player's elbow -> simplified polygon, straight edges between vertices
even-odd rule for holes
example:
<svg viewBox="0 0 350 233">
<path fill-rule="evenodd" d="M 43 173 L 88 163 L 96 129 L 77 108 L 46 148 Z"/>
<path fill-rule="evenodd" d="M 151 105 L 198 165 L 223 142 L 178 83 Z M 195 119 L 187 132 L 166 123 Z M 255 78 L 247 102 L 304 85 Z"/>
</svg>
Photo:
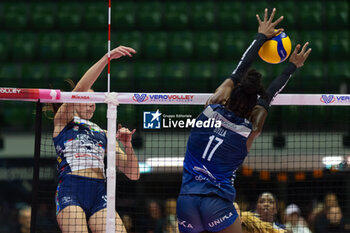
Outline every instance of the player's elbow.
<svg viewBox="0 0 350 233">
<path fill-rule="evenodd" d="M 263 129 L 264 123 L 268 113 L 267 114 L 267 110 L 263 107 L 259 105 L 256 105 L 253 109 L 250 117 L 250 121 L 252 122 L 253 129 L 252 127 L 252 135 L 255 137 L 259 136 Z"/>
</svg>

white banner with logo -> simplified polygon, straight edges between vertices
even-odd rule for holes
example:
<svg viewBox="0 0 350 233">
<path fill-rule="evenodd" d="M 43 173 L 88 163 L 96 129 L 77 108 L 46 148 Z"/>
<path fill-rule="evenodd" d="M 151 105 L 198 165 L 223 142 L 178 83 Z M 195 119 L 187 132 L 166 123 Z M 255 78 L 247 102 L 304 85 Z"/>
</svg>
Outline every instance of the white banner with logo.
<svg viewBox="0 0 350 233">
<path fill-rule="evenodd" d="M 4 88 L 0 88 L 0 100 L 13 100 L 36 101 L 40 99 L 41 102 L 53 102 L 76 103 L 105 103 L 105 92 L 61 92 L 60 90 L 38 89 Z M 209 93 L 118 93 L 117 100 L 120 104 L 160 104 L 169 105 L 173 104 L 204 105 L 208 99 L 213 94 Z M 350 105 L 350 95 L 340 94 L 279 94 L 273 101 L 272 105 L 313 105 L 317 106 L 328 105 Z"/>
</svg>

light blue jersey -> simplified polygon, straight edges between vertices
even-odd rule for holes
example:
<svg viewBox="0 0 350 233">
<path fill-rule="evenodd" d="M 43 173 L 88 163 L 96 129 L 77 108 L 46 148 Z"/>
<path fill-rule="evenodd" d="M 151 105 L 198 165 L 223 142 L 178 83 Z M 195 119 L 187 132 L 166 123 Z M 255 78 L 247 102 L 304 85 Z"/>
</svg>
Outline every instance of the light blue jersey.
<svg viewBox="0 0 350 233">
<path fill-rule="evenodd" d="M 196 120 L 204 121 L 210 118 L 221 121 L 221 128 L 193 128 L 189 136 L 184 164 L 182 184 L 180 194 L 199 194 L 210 195 L 215 194 L 232 202 L 234 201 L 236 192 L 233 186 L 234 180 L 236 176 L 236 171 L 242 164 L 247 154 L 246 141 L 252 130 L 252 124 L 246 119 L 238 117 L 232 112 L 226 109 L 221 105 L 215 104 L 209 106 L 200 114 Z"/>
</svg>

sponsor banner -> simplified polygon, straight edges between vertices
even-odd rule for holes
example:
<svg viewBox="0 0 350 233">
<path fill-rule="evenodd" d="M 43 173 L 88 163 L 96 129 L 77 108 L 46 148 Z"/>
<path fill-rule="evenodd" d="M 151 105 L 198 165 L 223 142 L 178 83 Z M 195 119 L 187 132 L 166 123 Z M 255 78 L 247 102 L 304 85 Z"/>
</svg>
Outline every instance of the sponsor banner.
<svg viewBox="0 0 350 233">
<path fill-rule="evenodd" d="M 0 99 L 39 99 L 39 89 L 31 89 L 13 88 L 0 88 Z"/>
<path fill-rule="evenodd" d="M 106 96 L 105 93 L 99 92 L 60 92 L 58 97 L 54 100 L 50 99 L 41 99 L 41 102 L 46 102 L 75 103 L 105 103 Z"/>
<path fill-rule="evenodd" d="M 133 94 L 130 99 L 131 99 L 133 103 L 140 104 L 184 104 L 182 103 L 189 104 L 200 104 L 198 105 L 204 104 L 211 95 L 212 94 L 202 94 L 180 93 L 172 93 L 174 94 L 168 93 L 133 93 Z"/>
<path fill-rule="evenodd" d="M 60 99 L 60 90 L 40 89 L 36 89 L 16 88 L 0 88 L 0 99 L 4 99 L 11 100 L 11 99 L 16 100 L 35 100 L 41 99 L 52 100 L 56 100 Z"/>
<path fill-rule="evenodd" d="M 325 104 L 346 104 L 346 105 L 350 103 L 350 95 L 322 95 L 320 98 L 320 102 L 324 103 Z"/>
<path fill-rule="evenodd" d="M 276 97 L 272 103 L 272 105 L 291 105 L 316 106 L 328 105 L 331 106 L 350 105 L 350 95 L 340 94 L 281 94 Z"/>
<path fill-rule="evenodd" d="M 139 94 L 134 94 L 133 98 L 132 96 L 133 101 L 140 103 L 147 102 L 145 101 L 152 102 L 192 102 L 194 97 L 194 95 L 186 94 L 148 94 L 143 93 Z"/>
<path fill-rule="evenodd" d="M 39 99 L 44 103 L 46 102 L 59 103 L 65 102 L 68 103 L 105 103 L 105 92 L 61 92 L 60 90 L 38 89 L 0 87 L 0 99 L 5 100 L 12 100 L 35 101 Z M 212 94 L 208 93 L 129 93 L 125 92 L 123 93 L 118 93 L 117 99 L 119 104 L 164 104 L 169 105 L 176 104 L 199 105 L 204 105 L 208 99 Z M 315 106 L 328 105 L 332 106 L 339 105 L 350 105 L 350 95 L 340 94 L 279 94 L 272 103 L 272 105 L 294 105 Z"/>
</svg>

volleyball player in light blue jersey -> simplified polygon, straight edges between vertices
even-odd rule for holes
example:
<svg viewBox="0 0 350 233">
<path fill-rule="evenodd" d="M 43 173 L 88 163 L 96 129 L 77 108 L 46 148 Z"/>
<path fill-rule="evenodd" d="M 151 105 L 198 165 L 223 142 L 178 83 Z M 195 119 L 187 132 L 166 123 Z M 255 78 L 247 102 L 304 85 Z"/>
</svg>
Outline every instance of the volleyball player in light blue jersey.
<svg viewBox="0 0 350 233">
<path fill-rule="evenodd" d="M 95 109 L 95 104 L 91 103 L 71 104 L 65 103 L 55 110 L 53 139 L 57 154 L 57 163 L 59 182 L 56 193 L 57 219 L 58 224 L 63 233 L 70 232 L 88 233 L 88 228 L 94 233 L 100 233 L 105 232 L 106 218 L 106 186 L 104 176 L 104 156 L 106 152 L 107 138 L 104 130 L 94 123 L 89 120 L 93 117 Z M 117 143 L 116 163 L 119 169 L 130 179 L 137 180 L 140 176 L 137 157 L 135 155 L 131 142 L 132 136 L 135 130 L 131 131 L 119 125 L 116 137 L 123 144 L 125 151 L 120 148 Z M 107 55 L 105 55 L 84 74 L 73 90 L 73 92 L 88 92 L 107 64 Z M 131 48 L 121 46 L 111 51 L 111 59 L 117 59 L 123 56 L 132 56 L 136 51 Z M 126 232 L 125 228 L 117 212 L 116 215 L 116 232 Z"/>
<path fill-rule="evenodd" d="M 276 11 L 274 8 L 269 18 L 266 8 L 263 21 L 257 16 L 259 24 L 258 33 L 255 39 L 244 54 L 241 60 L 229 79 L 225 80 L 219 87 L 216 92 L 208 101 L 208 105 L 196 120 L 205 121 L 210 118 L 221 121 L 221 128 L 193 128 L 189 136 L 184 163 L 182 186 L 177 203 L 177 212 L 179 231 L 186 233 L 205 232 L 242 233 L 242 227 L 233 203 L 236 193 L 233 185 L 237 170 L 243 162 L 250 148 L 255 137 L 259 135 L 267 115 L 267 111 L 273 98 L 283 89 L 296 68 L 301 67 L 311 51 L 306 49 L 307 42 L 299 53 L 300 45 L 297 45 L 290 58 L 288 65 L 281 75 L 274 80 L 265 92 L 260 82 L 261 76 L 256 70 L 247 70 L 257 56 L 259 49 L 265 41 L 283 30 L 274 28 L 283 19 L 282 15 L 276 22 L 272 22 Z"/>
</svg>

